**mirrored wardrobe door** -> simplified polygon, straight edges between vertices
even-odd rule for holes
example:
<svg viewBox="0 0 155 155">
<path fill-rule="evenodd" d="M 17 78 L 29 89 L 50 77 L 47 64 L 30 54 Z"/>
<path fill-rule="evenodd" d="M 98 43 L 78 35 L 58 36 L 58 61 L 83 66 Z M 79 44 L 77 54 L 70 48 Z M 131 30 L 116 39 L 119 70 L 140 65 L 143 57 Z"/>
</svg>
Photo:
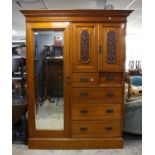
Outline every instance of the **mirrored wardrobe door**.
<svg viewBox="0 0 155 155">
<path fill-rule="evenodd" d="M 42 31 L 34 31 L 34 79 L 35 101 L 35 122 L 36 130 L 64 130 L 64 79 L 64 31 L 55 31 L 51 30 L 45 31 L 40 30 Z"/>
</svg>

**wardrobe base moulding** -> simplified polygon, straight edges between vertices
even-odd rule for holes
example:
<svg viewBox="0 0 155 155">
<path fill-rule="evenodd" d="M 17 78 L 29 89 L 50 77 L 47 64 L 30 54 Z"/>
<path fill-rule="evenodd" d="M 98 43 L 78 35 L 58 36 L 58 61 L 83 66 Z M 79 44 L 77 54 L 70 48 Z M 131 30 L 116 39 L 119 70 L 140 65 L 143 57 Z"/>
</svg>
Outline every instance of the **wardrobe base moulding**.
<svg viewBox="0 0 155 155">
<path fill-rule="evenodd" d="M 73 139 L 67 138 L 40 138 L 30 138 L 28 144 L 29 142 L 29 148 L 34 149 L 104 149 L 102 148 L 109 149 L 118 149 L 123 148 L 123 138 L 71 138 Z"/>
</svg>

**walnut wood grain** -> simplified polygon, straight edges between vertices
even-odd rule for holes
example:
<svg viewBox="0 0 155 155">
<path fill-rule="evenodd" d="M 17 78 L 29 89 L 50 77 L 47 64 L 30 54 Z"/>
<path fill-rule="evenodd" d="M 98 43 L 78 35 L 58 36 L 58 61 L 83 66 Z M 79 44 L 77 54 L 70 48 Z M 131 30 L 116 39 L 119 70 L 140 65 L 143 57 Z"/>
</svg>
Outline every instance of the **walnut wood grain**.
<svg viewBox="0 0 155 155">
<path fill-rule="evenodd" d="M 72 76 L 72 87 L 92 87 L 96 85 L 97 83 L 97 73 L 73 73 Z"/>
<path fill-rule="evenodd" d="M 72 124 L 72 137 L 76 137 L 75 138 L 79 137 L 83 138 L 82 137 L 88 138 L 89 136 L 89 138 L 104 137 L 104 138 L 111 137 L 118 137 L 122 136 L 120 134 L 120 130 L 121 126 L 119 121 L 113 122 L 115 121 L 109 121 L 111 122 L 106 121 L 102 122 L 98 121 L 99 122 L 87 121 L 73 121 Z"/>
<path fill-rule="evenodd" d="M 117 120 L 121 119 L 121 103 L 111 104 L 97 104 L 93 103 L 95 104 L 74 104 L 72 107 L 72 120 L 85 120 L 89 121 L 90 119 L 90 121 L 94 120 L 98 121 L 96 120 Z"/>
<path fill-rule="evenodd" d="M 26 19 L 27 69 L 28 97 L 28 115 L 29 137 L 28 144 L 29 142 L 29 148 L 46 149 L 76 149 L 119 148 L 123 147 L 122 131 L 123 127 L 123 117 L 124 95 L 124 83 L 125 59 L 125 40 L 127 16 L 133 11 L 131 10 L 21 10 Z M 64 130 L 60 131 L 44 130 L 37 130 L 35 126 L 35 106 L 34 81 L 34 40 L 33 31 L 37 30 L 64 30 L 64 75 L 63 79 L 64 83 Z M 89 60 L 86 64 L 80 61 L 80 48 L 81 50 L 80 33 L 80 32 L 85 31 L 89 33 Z M 107 35 L 109 31 L 113 31 L 117 35 L 115 42 L 116 53 L 115 61 L 109 64 L 106 60 L 107 56 Z"/>
</svg>

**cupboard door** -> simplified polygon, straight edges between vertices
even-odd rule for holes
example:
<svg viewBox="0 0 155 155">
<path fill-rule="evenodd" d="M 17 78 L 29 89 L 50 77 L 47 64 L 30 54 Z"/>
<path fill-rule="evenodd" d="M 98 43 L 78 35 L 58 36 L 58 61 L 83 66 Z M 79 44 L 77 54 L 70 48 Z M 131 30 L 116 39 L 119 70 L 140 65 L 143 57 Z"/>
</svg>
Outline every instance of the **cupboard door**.
<svg viewBox="0 0 155 155">
<path fill-rule="evenodd" d="M 68 67 L 70 63 L 69 58 L 69 52 L 68 48 L 69 40 L 69 23 L 63 22 L 60 24 L 56 22 L 54 23 L 49 22 L 45 23 L 27 23 L 26 28 L 27 26 L 27 67 L 28 97 L 28 102 L 29 134 L 29 138 L 52 138 L 69 137 L 69 103 L 70 86 L 69 82 L 70 72 Z"/>
<path fill-rule="evenodd" d="M 93 72 L 97 71 L 97 64 L 98 38 L 98 24 L 94 23 L 75 23 L 77 24 L 73 24 L 72 43 L 72 48 L 71 52 L 72 56 L 72 71 L 75 72 Z"/>
<path fill-rule="evenodd" d="M 100 41 L 99 50 L 99 71 L 119 71 L 123 71 L 124 69 L 125 52 L 124 36 L 124 28 L 125 26 L 126 25 L 117 23 L 119 24 L 113 23 L 115 24 L 100 24 L 100 32 L 99 37 Z"/>
</svg>

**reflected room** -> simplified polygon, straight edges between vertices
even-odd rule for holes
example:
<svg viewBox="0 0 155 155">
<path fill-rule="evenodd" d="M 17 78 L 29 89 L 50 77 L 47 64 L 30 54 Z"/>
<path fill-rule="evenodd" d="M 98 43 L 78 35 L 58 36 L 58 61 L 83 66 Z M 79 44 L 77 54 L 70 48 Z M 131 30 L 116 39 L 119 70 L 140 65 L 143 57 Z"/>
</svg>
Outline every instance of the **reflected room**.
<svg viewBox="0 0 155 155">
<path fill-rule="evenodd" d="M 36 107 L 35 114 L 36 112 L 35 117 L 36 129 L 41 130 L 64 130 L 64 98 L 63 91 L 64 93 L 63 82 L 63 52 L 64 32 L 62 31 L 34 31 L 34 60 L 34 71 L 35 75 L 34 79 L 35 83 L 35 109 Z"/>
</svg>

